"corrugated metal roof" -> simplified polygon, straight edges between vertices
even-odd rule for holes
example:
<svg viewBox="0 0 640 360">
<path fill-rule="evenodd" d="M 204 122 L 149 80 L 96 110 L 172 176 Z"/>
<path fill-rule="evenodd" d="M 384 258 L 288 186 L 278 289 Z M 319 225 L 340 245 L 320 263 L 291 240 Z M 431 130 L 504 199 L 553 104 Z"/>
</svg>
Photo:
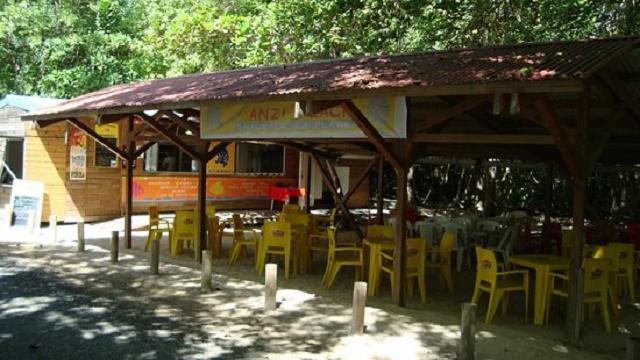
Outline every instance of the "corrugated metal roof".
<svg viewBox="0 0 640 360">
<path fill-rule="evenodd" d="M 618 56 L 639 45 L 640 37 L 632 37 L 524 44 L 399 55 L 389 55 L 313 62 L 189 75 L 185 76 L 113 86 L 77 97 L 62 104 L 27 115 L 25 119 L 53 119 L 87 113 L 120 110 L 124 111 L 128 108 L 154 108 L 162 105 L 196 103 L 200 101 L 291 96 L 296 95 L 305 96 L 338 94 L 355 91 L 373 94 L 382 90 L 394 90 L 400 95 L 408 89 L 432 88 L 460 85 L 486 85 L 508 82 L 536 82 L 554 80 L 581 80 Z"/>
<path fill-rule="evenodd" d="M 15 107 L 20 108 L 27 111 L 33 111 L 57 105 L 65 100 L 50 98 L 45 98 L 34 96 L 29 96 L 9 94 L 4 98 L 0 100 L 0 108 L 7 106 L 11 106 Z"/>
</svg>

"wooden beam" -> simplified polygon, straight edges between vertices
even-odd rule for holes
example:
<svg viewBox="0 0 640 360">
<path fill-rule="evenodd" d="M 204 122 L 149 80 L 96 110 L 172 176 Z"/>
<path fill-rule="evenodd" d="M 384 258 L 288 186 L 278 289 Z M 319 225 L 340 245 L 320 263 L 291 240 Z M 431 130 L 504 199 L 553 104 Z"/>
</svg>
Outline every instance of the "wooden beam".
<svg viewBox="0 0 640 360">
<path fill-rule="evenodd" d="M 209 153 L 208 150 L 209 141 L 201 141 L 198 145 L 198 154 L 200 155 L 197 160 L 198 164 L 198 181 L 197 202 L 198 224 L 198 243 L 196 247 L 196 258 L 198 262 L 202 262 L 202 250 L 207 250 L 207 225 L 206 202 L 206 195 L 207 165 Z M 224 147 L 218 149 L 219 152 Z"/>
<path fill-rule="evenodd" d="M 311 154 L 315 154 L 321 158 L 325 158 L 336 159 L 337 157 L 333 154 L 326 151 L 320 150 L 312 146 L 298 143 L 290 141 L 278 141 L 273 144 L 277 144 L 302 152 L 306 152 Z"/>
<path fill-rule="evenodd" d="M 437 125 L 447 121 L 456 116 L 460 115 L 477 107 L 491 100 L 491 97 L 487 96 L 472 96 L 456 104 L 445 110 L 435 114 L 435 115 L 415 125 L 411 130 L 411 131 L 416 133 L 423 132 Z"/>
<path fill-rule="evenodd" d="M 347 113 L 369 140 L 376 148 L 395 169 L 403 167 L 397 159 L 388 143 L 386 143 L 384 139 L 375 128 L 356 106 L 352 101 L 344 101 L 342 105 Z"/>
<path fill-rule="evenodd" d="M 152 142 L 147 142 L 145 143 L 141 146 L 136 149 L 133 155 L 134 157 L 134 159 L 139 157 L 151 147 L 157 143 L 154 141 L 150 141 Z"/>
<path fill-rule="evenodd" d="M 554 140 L 551 136 L 547 135 L 510 134 L 469 134 L 447 133 L 441 133 L 437 134 L 418 134 L 410 138 L 413 142 L 436 143 L 448 143 L 471 144 L 518 144 L 541 145 L 554 145 Z"/>
<path fill-rule="evenodd" d="M 169 111 L 162 111 L 162 113 L 166 116 L 178 126 L 191 131 L 193 134 L 199 137 L 200 133 L 200 129 L 194 125 L 192 124 L 186 119 L 177 115 L 172 111 L 168 110 Z"/>
<path fill-rule="evenodd" d="M 136 128 L 130 133 L 129 132 L 129 137 L 134 139 L 143 132 L 149 129 L 149 127 L 146 123 L 142 123 L 141 125 Z"/>
<path fill-rule="evenodd" d="M 56 120 L 44 120 L 34 121 L 36 124 L 38 128 L 45 128 L 51 125 L 57 124 L 57 123 L 65 121 L 67 119 L 58 119 Z"/>
<path fill-rule="evenodd" d="M 126 185 L 125 225 L 125 242 L 128 249 L 132 248 L 132 229 L 133 185 L 133 169 L 135 160 L 134 155 L 135 145 L 135 141 L 131 138 L 127 136 L 126 142 L 127 144 L 126 148 L 127 154 L 125 163 L 126 167 Z M 134 120 L 133 115 L 129 115 L 127 121 L 127 135 L 134 129 Z"/>
<path fill-rule="evenodd" d="M 312 116 L 321 112 L 328 109 L 340 106 L 343 100 L 303 100 L 296 102 L 296 115 Z"/>
<path fill-rule="evenodd" d="M 364 240 L 363 239 L 363 235 L 357 222 L 353 217 L 345 203 L 341 201 L 341 195 L 339 194 L 335 184 L 332 181 L 330 176 L 328 172 L 322 164 L 320 160 L 316 154 L 310 154 L 313 160 L 316 164 L 320 171 L 321 176 L 325 184 L 332 194 L 337 208 L 339 208 L 347 219 L 353 228 L 360 241 Z"/>
<path fill-rule="evenodd" d="M 377 211 L 377 225 L 384 225 L 383 209 L 384 207 L 383 188 L 384 166 L 384 157 L 379 157 L 377 169 L 377 190 L 376 199 L 377 205 L 376 203 Z"/>
<path fill-rule="evenodd" d="M 371 161 L 369 163 L 354 183 L 354 184 L 344 196 L 339 201 L 346 203 L 350 198 L 354 194 L 358 188 L 367 177 L 371 169 L 378 163 L 378 159 L 382 157 L 378 156 Z"/>
<path fill-rule="evenodd" d="M 397 213 L 396 220 L 396 226 L 394 235 L 395 243 L 393 256 L 394 282 L 395 286 L 392 290 L 392 298 L 394 303 L 401 307 L 405 306 L 406 263 L 407 257 L 406 249 L 407 231 L 406 227 L 408 203 L 407 194 L 408 179 L 407 174 L 412 162 L 412 143 L 408 142 L 398 143 L 396 148 L 402 167 L 396 170 L 397 183 L 396 204 L 396 209 Z"/>
<path fill-rule="evenodd" d="M 127 114 L 102 114 L 97 116 L 97 123 L 102 125 L 120 121 L 127 118 Z"/>
<path fill-rule="evenodd" d="M 556 144 L 557 145 L 565 163 L 572 176 L 578 173 L 577 165 L 578 166 L 576 157 L 565 127 L 559 123 L 554 110 L 546 97 L 539 97 L 533 102 L 538 111 L 547 128 L 550 132 Z"/>
<path fill-rule="evenodd" d="M 205 162 L 207 163 L 217 155 L 223 150 L 231 143 L 229 142 L 221 142 L 216 145 L 210 151 L 206 152 L 205 157 Z"/>
<path fill-rule="evenodd" d="M 116 146 L 108 142 L 105 138 L 98 134 L 92 129 L 77 118 L 70 118 L 66 120 L 77 128 L 85 133 L 117 156 L 124 160 L 127 160 L 127 155 L 120 149 Z"/>
<path fill-rule="evenodd" d="M 167 140 L 175 145 L 190 156 L 193 159 L 199 159 L 200 157 L 198 153 L 179 137 L 162 126 L 158 121 L 147 115 L 143 113 L 135 114 L 152 128 L 165 137 Z"/>
<path fill-rule="evenodd" d="M 629 92 L 624 83 L 613 71 L 609 70 L 605 70 L 597 75 L 598 77 L 604 81 L 610 89 L 627 107 L 633 114 L 636 121 L 640 124 L 640 104 L 636 98 Z"/>
</svg>

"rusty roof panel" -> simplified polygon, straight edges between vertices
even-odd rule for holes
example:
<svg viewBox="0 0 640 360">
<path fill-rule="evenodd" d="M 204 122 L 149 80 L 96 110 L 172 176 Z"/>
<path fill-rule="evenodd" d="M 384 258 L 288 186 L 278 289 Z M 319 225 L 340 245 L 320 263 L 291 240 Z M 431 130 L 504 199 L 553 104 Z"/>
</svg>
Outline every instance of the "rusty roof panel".
<svg viewBox="0 0 640 360">
<path fill-rule="evenodd" d="M 168 104 L 193 103 L 209 100 L 220 100 L 262 97 L 275 97 L 294 94 L 311 96 L 339 92 L 358 91 L 397 90 L 401 94 L 404 88 L 431 88 L 440 86 L 489 84 L 499 82 L 528 82 L 554 80 L 580 80 L 598 70 L 619 55 L 638 46 L 640 37 L 623 37 L 617 38 L 512 45 L 397 55 L 389 55 L 324 61 L 197 74 L 171 78 L 117 85 L 80 96 L 53 107 L 29 114 L 25 119 L 45 119 L 60 118 L 80 113 L 100 112 L 136 108 L 153 108 Z"/>
</svg>

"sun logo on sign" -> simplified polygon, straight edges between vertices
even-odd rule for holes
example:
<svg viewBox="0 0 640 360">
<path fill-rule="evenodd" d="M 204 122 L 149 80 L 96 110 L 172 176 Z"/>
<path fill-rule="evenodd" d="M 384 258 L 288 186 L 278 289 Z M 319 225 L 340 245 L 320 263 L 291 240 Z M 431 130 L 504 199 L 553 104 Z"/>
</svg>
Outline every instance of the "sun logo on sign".
<svg viewBox="0 0 640 360">
<path fill-rule="evenodd" d="M 602 274 L 602 273 L 601 269 L 595 269 L 591 271 L 591 279 L 599 279 Z"/>
<path fill-rule="evenodd" d="M 272 235 L 276 237 L 281 237 L 285 235 L 284 231 L 280 230 L 273 230 L 272 233 Z"/>
</svg>

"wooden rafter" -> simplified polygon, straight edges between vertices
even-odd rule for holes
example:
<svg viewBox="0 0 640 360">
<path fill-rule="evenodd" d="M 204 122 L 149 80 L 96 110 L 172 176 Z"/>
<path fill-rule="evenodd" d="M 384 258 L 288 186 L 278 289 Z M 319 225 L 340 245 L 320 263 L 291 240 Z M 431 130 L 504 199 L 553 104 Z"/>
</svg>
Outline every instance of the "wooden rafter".
<svg viewBox="0 0 640 360">
<path fill-rule="evenodd" d="M 386 143 L 384 139 L 375 128 L 356 106 L 352 101 L 343 101 L 342 105 L 347 113 L 369 140 L 391 165 L 397 170 L 403 167 L 396 157 L 388 143 Z"/>
<path fill-rule="evenodd" d="M 578 172 L 578 162 L 573 150 L 567 130 L 558 120 L 555 112 L 553 108 L 546 97 L 541 96 L 534 101 L 534 103 L 539 113 L 547 128 L 550 132 L 553 138 L 555 143 L 558 147 L 567 167 L 572 175 L 575 176 Z"/>
<path fill-rule="evenodd" d="M 149 130 L 149 128 L 148 124 L 144 123 L 143 123 L 132 131 L 129 135 L 130 138 L 134 138 L 134 139 L 143 132 L 147 130 Z"/>
<path fill-rule="evenodd" d="M 328 172 L 322 164 L 320 160 L 317 155 L 312 153 L 311 156 L 313 160 L 316 164 L 320 171 L 320 173 L 326 186 L 327 186 L 335 199 L 336 205 L 342 212 L 349 222 L 354 229 L 359 239 L 361 240 L 363 239 L 363 235 L 357 222 L 349 210 L 345 203 L 341 200 L 342 196 L 339 194 L 335 184 L 332 181 L 330 176 Z"/>
<path fill-rule="evenodd" d="M 449 133 L 442 134 L 418 134 L 410 139 L 415 142 L 438 143 L 481 144 L 518 144 L 541 145 L 554 145 L 554 139 L 548 135 L 513 134 L 471 134 Z"/>
<path fill-rule="evenodd" d="M 133 158 L 138 158 L 140 156 L 151 147 L 157 143 L 155 141 L 151 141 L 145 143 L 141 146 L 136 149 L 133 155 L 135 157 Z"/>
<path fill-rule="evenodd" d="M 339 201 L 346 203 L 355 192 L 362 183 L 367 177 L 371 169 L 378 163 L 380 156 L 376 156 L 372 161 L 371 160 L 357 179 L 354 184 L 344 196 Z"/>
<path fill-rule="evenodd" d="M 610 90 L 614 93 L 616 97 L 620 99 L 633 114 L 636 121 L 640 124 L 640 104 L 629 92 L 626 87 L 624 83 L 612 70 L 606 70 L 601 73 L 597 74 L 599 78 L 606 83 Z"/>
<path fill-rule="evenodd" d="M 199 137 L 200 133 L 200 131 L 198 127 L 193 124 L 192 124 L 187 120 L 187 116 L 181 117 L 177 115 L 172 111 L 169 111 L 166 110 L 161 112 L 166 116 L 178 126 L 191 131 L 193 134 Z"/>
<path fill-rule="evenodd" d="M 149 125 L 149 126 L 162 135 L 169 141 L 178 147 L 183 151 L 189 155 L 193 159 L 200 159 L 200 157 L 195 150 L 191 147 L 177 135 L 170 131 L 164 127 L 158 121 L 147 115 L 143 113 L 136 114 L 141 120 Z"/>
<path fill-rule="evenodd" d="M 435 126 L 445 122 L 454 117 L 462 114 L 490 101 L 492 97 L 486 96 L 473 96 L 475 97 L 470 97 L 458 103 L 443 111 L 438 113 L 416 125 L 412 128 L 412 132 L 423 132 Z"/>
<path fill-rule="evenodd" d="M 70 118 L 66 120 L 77 128 L 85 133 L 117 156 L 124 160 L 128 159 L 127 158 L 127 154 L 116 146 L 108 142 L 105 138 L 98 134 L 92 129 L 85 124 L 77 118 Z"/>
<path fill-rule="evenodd" d="M 231 142 L 221 142 L 216 145 L 209 151 L 206 152 L 205 157 L 205 163 L 206 163 L 212 159 L 228 146 Z M 205 148 L 208 148 L 208 144 L 207 147 Z"/>
</svg>

